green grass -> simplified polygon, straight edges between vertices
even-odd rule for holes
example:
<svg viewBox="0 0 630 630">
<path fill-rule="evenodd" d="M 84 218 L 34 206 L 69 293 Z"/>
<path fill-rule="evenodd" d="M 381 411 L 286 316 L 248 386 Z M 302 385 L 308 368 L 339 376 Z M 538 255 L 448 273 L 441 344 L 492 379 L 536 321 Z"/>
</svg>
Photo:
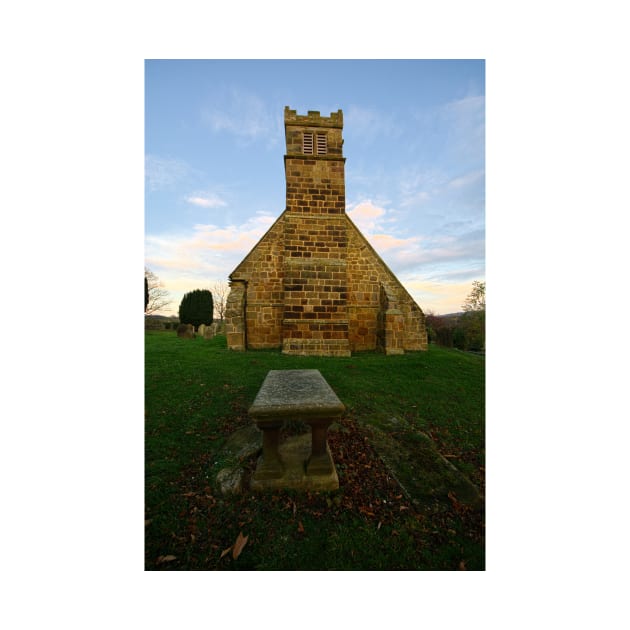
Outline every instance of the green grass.
<svg viewBox="0 0 630 630">
<path fill-rule="evenodd" d="M 145 346 L 145 484 L 146 518 L 145 563 L 148 570 L 339 570 L 404 569 L 429 570 L 484 569 L 483 513 L 465 508 L 455 500 L 419 511 L 409 504 L 376 458 L 374 435 L 385 432 L 412 453 L 419 430 L 430 436 L 440 452 L 482 490 L 484 483 L 484 398 L 485 358 L 431 345 L 428 351 L 388 357 L 375 353 L 364 353 L 345 358 L 283 356 L 279 351 L 228 352 L 224 338 L 184 340 L 171 331 L 147 331 Z M 269 369 L 318 368 L 347 408 L 347 429 L 337 437 L 355 457 L 338 465 L 340 489 L 336 494 L 281 492 L 223 497 L 214 485 L 214 475 L 221 466 L 221 448 L 231 432 L 248 424 L 247 411 Z M 233 545 L 240 531 L 249 538 L 239 558 L 221 557 L 221 552 Z M 357 478 L 359 454 L 368 458 Z"/>
</svg>

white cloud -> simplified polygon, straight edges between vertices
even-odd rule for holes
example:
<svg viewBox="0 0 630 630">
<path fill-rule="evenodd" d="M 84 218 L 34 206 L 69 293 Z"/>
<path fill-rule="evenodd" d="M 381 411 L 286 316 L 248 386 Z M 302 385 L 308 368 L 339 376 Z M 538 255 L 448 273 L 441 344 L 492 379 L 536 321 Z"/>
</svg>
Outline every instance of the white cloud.
<svg viewBox="0 0 630 630">
<path fill-rule="evenodd" d="M 250 142 L 263 139 L 275 144 L 281 136 L 282 127 L 278 112 L 271 111 L 267 103 L 255 93 L 239 88 L 231 87 L 217 90 L 213 102 L 205 105 L 201 113 L 201 120 L 215 132 L 227 132 L 246 142 Z"/>
<path fill-rule="evenodd" d="M 211 195 L 199 196 L 191 196 L 186 198 L 187 202 L 193 205 L 209 208 L 222 207 L 227 205 L 225 201 L 224 201 L 216 195 L 210 194 Z"/>
<path fill-rule="evenodd" d="M 459 177 L 457 177 L 451 180 L 448 185 L 451 188 L 465 188 L 476 183 L 484 177 L 484 171 L 480 170 L 476 170 Z"/>
<path fill-rule="evenodd" d="M 444 107 L 444 112 L 462 123 L 479 122 L 485 114 L 485 97 L 482 95 L 472 95 L 448 103 Z"/>
<path fill-rule="evenodd" d="M 470 96 L 459 100 L 451 102 L 444 106 L 442 114 L 448 127 L 447 137 L 448 143 L 456 155 L 461 159 L 465 158 L 482 162 L 485 143 L 485 96 Z"/>
<path fill-rule="evenodd" d="M 371 143 L 379 136 L 385 136 L 388 138 L 394 138 L 400 135 L 401 131 L 400 125 L 396 123 L 390 114 L 384 114 L 378 111 L 354 105 L 350 105 L 344 112 L 344 133 L 352 142 Z"/>
<path fill-rule="evenodd" d="M 428 273 L 438 266 L 448 265 L 450 267 L 463 264 L 468 264 L 473 261 L 477 264 L 484 259 L 484 241 L 482 232 L 452 236 L 430 237 L 416 238 L 406 245 L 388 255 L 391 260 L 392 270 L 397 271 L 415 270 L 422 269 Z"/>
<path fill-rule="evenodd" d="M 175 312 L 185 292 L 198 288 L 206 288 L 218 281 L 226 281 L 228 276 L 265 233 L 277 218 L 260 212 L 240 225 L 218 226 L 210 224 L 197 224 L 189 232 L 173 234 L 147 234 L 145 240 L 145 262 L 147 267 L 153 271 L 162 282 L 172 298 Z"/>
<path fill-rule="evenodd" d="M 190 174 L 191 170 L 187 163 L 181 160 L 168 158 L 163 158 L 152 155 L 145 155 L 145 177 L 149 190 L 155 191 L 170 188 Z"/>
<path fill-rule="evenodd" d="M 448 182 L 448 178 L 444 172 L 436 169 L 417 169 L 412 167 L 405 169 L 399 180 L 400 198 L 401 196 L 400 207 L 406 207 L 423 204 L 438 196 Z"/>
</svg>

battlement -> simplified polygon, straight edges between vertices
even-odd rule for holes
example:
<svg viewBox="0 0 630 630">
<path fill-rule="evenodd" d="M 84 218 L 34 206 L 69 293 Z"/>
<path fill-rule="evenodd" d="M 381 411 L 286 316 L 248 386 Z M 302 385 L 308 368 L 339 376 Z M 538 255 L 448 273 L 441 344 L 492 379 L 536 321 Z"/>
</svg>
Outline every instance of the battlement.
<svg viewBox="0 0 630 630">
<path fill-rule="evenodd" d="M 289 106 L 285 106 L 284 113 L 284 120 L 285 124 L 305 126 L 312 127 L 343 128 L 343 113 L 340 108 L 337 113 L 332 112 L 329 117 L 321 116 L 319 111 L 308 111 L 307 115 L 298 115 L 296 110 L 291 110 Z"/>
</svg>

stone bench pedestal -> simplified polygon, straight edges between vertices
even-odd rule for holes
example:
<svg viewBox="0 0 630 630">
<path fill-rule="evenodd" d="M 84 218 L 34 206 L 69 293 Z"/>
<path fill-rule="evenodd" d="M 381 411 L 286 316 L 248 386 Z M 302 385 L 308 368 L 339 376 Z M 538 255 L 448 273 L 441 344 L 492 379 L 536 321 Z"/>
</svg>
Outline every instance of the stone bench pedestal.
<svg viewBox="0 0 630 630">
<path fill-rule="evenodd" d="M 283 488 L 322 490 L 338 490 L 339 482 L 334 463 L 327 441 L 328 427 L 343 415 L 346 409 L 319 371 L 311 370 L 270 370 L 249 411 L 249 415 L 263 433 L 263 452 L 251 481 L 251 488 L 255 490 Z M 286 420 L 301 420 L 311 427 L 310 449 L 302 436 L 288 439 L 284 444 L 280 444 L 280 431 Z"/>
</svg>

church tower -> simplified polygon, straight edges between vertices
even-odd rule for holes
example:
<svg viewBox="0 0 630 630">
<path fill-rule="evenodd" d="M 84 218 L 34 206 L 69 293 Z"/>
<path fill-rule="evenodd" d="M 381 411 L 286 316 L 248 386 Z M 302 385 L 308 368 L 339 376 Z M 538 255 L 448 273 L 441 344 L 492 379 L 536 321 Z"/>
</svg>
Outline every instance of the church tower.
<svg viewBox="0 0 630 630">
<path fill-rule="evenodd" d="M 342 152 L 343 114 L 341 110 L 326 117 L 315 111 L 309 111 L 305 117 L 286 107 L 284 113 L 286 144 L 285 166 L 286 182 L 286 209 L 284 231 L 283 279 L 284 303 L 282 326 L 283 352 L 288 354 L 342 356 L 350 356 L 348 333 L 347 221 L 345 214 L 345 159 Z"/>
<path fill-rule="evenodd" d="M 235 350 L 280 348 L 284 354 L 347 357 L 354 352 L 378 350 L 388 355 L 427 349 L 427 336 L 424 313 L 346 214 L 345 185 L 345 160 L 342 149 L 343 114 L 341 110 L 322 117 L 316 110 L 301 116 L 286 106 L 284 112 L 286 147 L 284 159 L 286 182 L 286 206 L 282 214 L 230 275 L 230 292 L 226 306 L 226 332 L 228 348 Z"/>
</svg>

